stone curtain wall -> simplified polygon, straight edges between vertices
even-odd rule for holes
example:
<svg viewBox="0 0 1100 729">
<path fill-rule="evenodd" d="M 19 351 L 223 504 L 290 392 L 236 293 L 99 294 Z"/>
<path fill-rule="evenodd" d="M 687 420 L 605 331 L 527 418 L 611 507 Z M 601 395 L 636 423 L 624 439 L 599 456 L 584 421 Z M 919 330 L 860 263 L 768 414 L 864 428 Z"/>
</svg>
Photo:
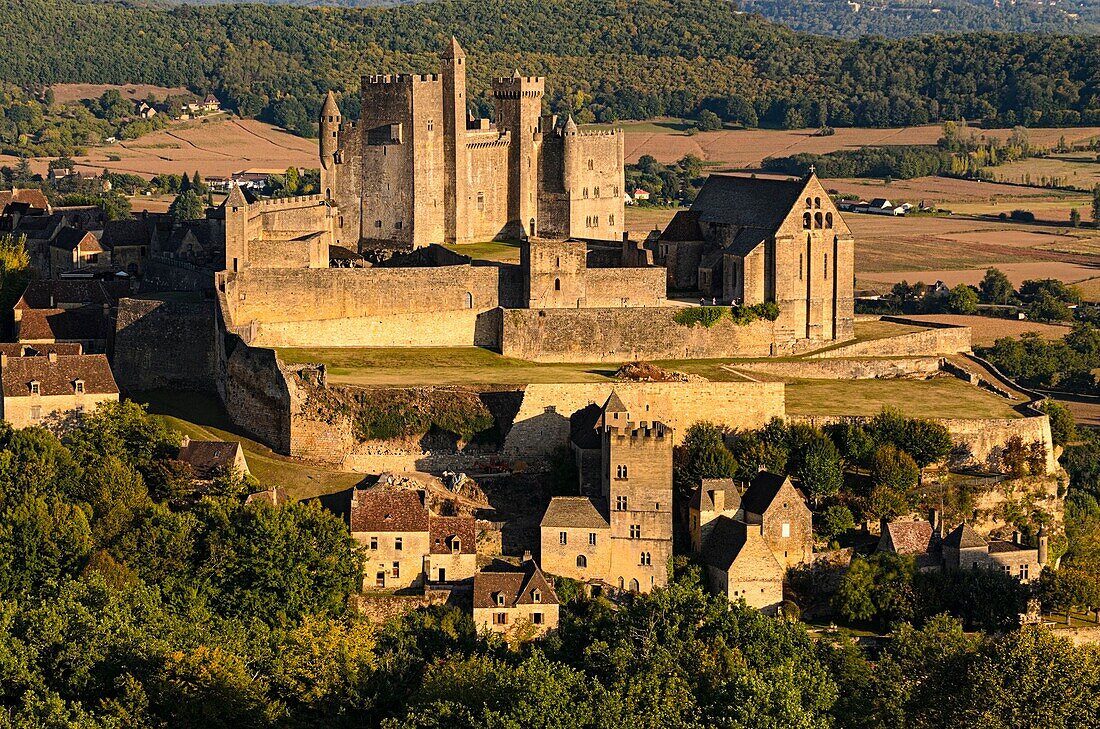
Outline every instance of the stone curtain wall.
<svg viewBox="0 0 1100 729">
<path fill-rule="evenodd" d="M 124 298 L 119 302 L 111 364 L 120 388 L 124 391 L 147 390 L 161 388 L 214 392 L 215 387 L 216 363 L 214 302 L 169 302 L 154 300 Z"/>
<path fill-rule="evenodd" d="M 909 357 L 931 355 L 947 355 L 971 351 L 971 327 L 942 327 L 876 340 L 856 342 L 824 352 L 809 356 L 816 358 L 889 357 Z M 889 321 L 926 325 L 924 322 L 914 322 L 898 319 L 889 319 Z"/>
<path fill-rule="evenodd" d="M 478 320 L 498 306 L 501 278 L 497 267 L 459 265 L 442 267 L 291 270 L 247 270 L 227 282 L 226 294 L 233 307 L 233 319 L 239 326 L 257 322 L 255 339 L 251 343 L 263 346 L 443 346 L 496 345 L 496 332 Z M 506 297 L 516 297 L 516 292 L 505 292 Z M 504 286 L 514 285 L 510 276 Z"/>
<path fill-rule="evenodd" d="M 794 361 L 761 361 L 738 365 L 738 369 L 753 372 L 758 372 L 793 378 L 851 380 L 901 378 L 929 378 L 940 373 L 943 360 L 939 356 L 889 359 L 825 359 Z"/>
<path fill-rule="evenodd" d="M 602 406 L 613 389 L 619 393 L 635 420 L 659 420 L 674 428 L 673 440 L 677 444 L 690 424 L 706 420 L 732 428 L 760 428 L 774 417 L 783 417 L 785 413 L 784 386 L 780 383 L 703 382 L 675 383 L 654 383 L 609 382 L 605 383 L 531 384 L 525 388 L 522 404 L 504 441 L 503 452 L 509 457 L 534 458 L 547 455 L 557 448 L 568 444 L 570 433 L 570 415 L 590 405 Z"/>
<path fill-rule="evenodd" d="M 812 345 L 809 340 L 775 342 L 776 328 L 772 322 L 760 319 L 746 326 L 737 326 L 728 316 L 708 329 L 699 325 L 689 327 L 677 324 L 673 319 L 678 307 L 630 307 L 626 308 L 535 310 L 505 310 L 502 317 L 501 351 L 506 356 L 542 362 L 620 362 L 638 359 L 681 359 L 766 356 L 797 353 Z"/>
<path fill-rule="evenodd" d="M 667 305 L 666 293 L 666 270 L 660 267 L 642 268 L 588 268 L 586 274 L 586 307 L 655 307 Z"/>
</svg>

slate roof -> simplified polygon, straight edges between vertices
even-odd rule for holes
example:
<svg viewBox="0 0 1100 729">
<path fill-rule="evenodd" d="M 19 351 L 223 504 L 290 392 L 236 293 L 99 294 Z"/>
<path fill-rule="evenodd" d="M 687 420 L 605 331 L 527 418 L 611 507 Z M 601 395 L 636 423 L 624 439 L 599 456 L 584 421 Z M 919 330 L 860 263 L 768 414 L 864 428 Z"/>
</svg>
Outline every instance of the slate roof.
<svg viewBox="0 0 1100 729">
<path fill-rule="evenodd" d="M 624 413 L 628 412 L 628 408 L 623 402 L 616 390 L 612 390 L 612 391 L 604 405 L 603 412 L 620 413 Z"/>
<path fill-rule="evenodd" d="M 19 341 L 68 340 L 83 340 L 106 339 L 108 334 L 106 317 L 101 307 L 88 306 L 72 309 L 29 309 L 23 312 L 19 326 Z"/>
<path fill-rule="evenodd" d="M 806 185 L 806 180 L 785 180 L 766 178 L 753 178 L 730 175 L 711 175 L 707 179 L 691 207 L 691 211 L 699 211 L 701 221 L 719 223 L 739 227 L 761 228 L 773 231 L 780 225 L 801 197 Z"/>
<path fill-rule="evenodd" d="M 368 489 L 355 489 L 352 493 L 352 501 L 349 518 L 352 532 L 429 532 L 429 512 L 422 500 L 421 493 L 413 489 L 380 487 L 376 486 Z"/>
<path fill-rule="evenodd" d="M 1037 548 L 1020 545 L 1010 541 L 1004 540 L 991 540 L 988 544 L 990 554 L 1023 551 L 1036 551 Z"/>
<path fill-rule="evenodd" d="M 700 511 L 715 511 L 715 506 L 711 495 L 711 491 L 721 491 L 725 493 L 725 501 L 724 510 L 731 510 L 736 511 L 741 505 L 741 496 L 732 479 L 702 479 L 701 486 L 693 492 L 690 505 Z"/>
<path fill-rule="evenodd" d="M 886 528 L 895 553 L 905 555 L 916 555 L 925 554 L 930 551 L 934 531 L 932 525 L 927 521 L 911 521 L 907 522 L 892 522 L 887 524 Z"/>
<path fill-rule="evenodd" d="M 692 210 L 682 210 L 677 212 L 659 236 L 660 240 L 673 242 L 690 241 L 703 241 L 703 235 L 699 225 L 700 211 Z"/>
<path fill-rule="evenodd" d="M 744 257 L 747 255 L 761 243 L 770 237 L 771 230 L 749 227 L 741 229 L 731 242 L 725 247 L 724 252 Z"/>
<path fill-rule="evenodd" d="M 560 497 L 552 498 L 540 523 L 541 527 L 591 528 L 596 529 L 609 527 L 608 521 L 604 518 L 595 501 L 588 497 Z"/>
<path fill-rule="evenodd" d="M 964 522 L 949 533 L 944 540 L 944 545 L 950 547 L 957 549 L 975 548 L 986 547 L 987 543 L 977 532 Z"/>
<path fill-rule="evenodd" d="M 58 233 L 54 239 L 50 242 L 49 246 L 69 251 L 74 251 L 79 245 L 84 251 L 93 250 L 105 250 L 96 237 L 89 232 L 70 227 L 64 227 Z"/>
<path fill-rule="evenodd" d="M 499 607 L 510 608 L 520 605 L 533 605 L 532 592 L 537 589 L 542 594 L 538 604 L 549 605 L 558 605 L 558 599 L 552 585 L 533 561 L 527 560 L 520 567 L 499 563 L 490 566 L 476 573 L 473 582 L 473 608 L 486 608 Z M 504 597 L 503 605 L 499 604 L 495 598 L 498 594 Z"/>
<path fill-rule="evenodd" d="M 105 222 L 102 240 L 103 244 L 111 248 L 119 246 L 140 246 L 149 244 L 153 228 L 147 220 L 139 218 L 128 220 L 114 220 Z"/>
<path fill-rule="evenodd" d="M 704 563 L 721 570 L 728 570 L 736 559 L 747 540 L 747 530 L 749 526 L 744 522 L 732 519 L 726 516 L 719 516 L 712 524 L 711 531 L 701 549 L 701 555 Z"/>
<path fill-rule="evenodd" d="M 460 541 L 460 554 L 476 554 L 476 521 L 473 517 L 465 516 L 453 516 L 449 517 L 430 515 L 429 520 L 429 553 L 434 554 L 452 554 L 451 538 L 457 536 Z"/>
<path fill-rule="evenodd" d="M 762 471 L 752 481 L 749 487 L 741 497 L 741 505 L 745 512 L 760 515 L 764 514 L 776 497 L 779 491 L 788 479 L 784 476 Z"/>
<path fill-rule="evenodd" d="M 7 359 L 0 371 L 0 377 L 4 397 L 30 396 L 30 382 L 38 381 L 41 396 L 74 394 L 74 382 L 79 379 L 84 381 L 85 394 L 118 394 L 118 388 L 105 355 L 95 354 L 91 355 L 60 355 L 54 358 L 45 356 L 33 357 L 18 357 Z"/>
<path fill-rule="evenodd" d="M 182 445 L 177 459 L 190 465 L 197 478 L 204 479 L 214 478 L 216 471 L 223 468 L 228 469 L 235 465 L 236 455 L 241 446 L 239 441 L 211 441 L 189 440 Z"/>
</svg>

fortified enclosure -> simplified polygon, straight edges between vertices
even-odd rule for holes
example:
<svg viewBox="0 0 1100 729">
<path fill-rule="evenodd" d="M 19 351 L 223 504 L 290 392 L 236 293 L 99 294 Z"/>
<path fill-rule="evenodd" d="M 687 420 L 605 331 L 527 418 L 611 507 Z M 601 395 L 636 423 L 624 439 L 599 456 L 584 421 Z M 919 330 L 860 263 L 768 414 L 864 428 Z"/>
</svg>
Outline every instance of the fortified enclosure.
<svg viewBox="0 0 1100 729">
<path fill-rule="evenodd" d="M 358 124 L 345 123 L 331 92 L 326 100 L 319 125 L 323 195 L 340 209 L 334 241 L 349 248 L 410 250 L 436 243 L 465 243 L 502 238 L 544 237 L 620 241 L 624 228 L 624 146 L 622 130 L 581 132 L 571 118 L 560 124 L 557 117 L 541 113 L 545 78 L 514 73 L 494 80 L 495 122 L 470 115 L 466 90 L 466 53 L 453 37 L 441 58 L 441 73 L 363 76 L 361 84 L 361 118 Z"/>
</svg>

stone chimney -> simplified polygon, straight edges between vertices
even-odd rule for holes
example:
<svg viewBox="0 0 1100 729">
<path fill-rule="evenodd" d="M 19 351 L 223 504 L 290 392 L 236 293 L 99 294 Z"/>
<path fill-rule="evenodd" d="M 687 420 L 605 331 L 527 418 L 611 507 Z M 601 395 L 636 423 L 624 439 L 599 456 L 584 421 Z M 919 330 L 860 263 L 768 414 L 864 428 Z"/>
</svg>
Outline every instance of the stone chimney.
<svg viewBox="0 0 1100 729">
<path fill-rule="evenodd" d="M 529 550 L 525 550 L 523 553 L 522 561 L 525 563 L 533 560 L 532 552 Z"/>
<path fill-rule="evenodd" d="M 1022 545 L 1021 536 L 1020 532 L 1017 530 L 1012 531 L 1012 543 L 1016 545 Z"/>
<path fill-rule="evenodd" d="M 709 492 L 710 497 L 714 505 L 714 510 L 719 513 L 724 512 L 725 500 L 725 490 L 712 489 Z"/>
</svg>

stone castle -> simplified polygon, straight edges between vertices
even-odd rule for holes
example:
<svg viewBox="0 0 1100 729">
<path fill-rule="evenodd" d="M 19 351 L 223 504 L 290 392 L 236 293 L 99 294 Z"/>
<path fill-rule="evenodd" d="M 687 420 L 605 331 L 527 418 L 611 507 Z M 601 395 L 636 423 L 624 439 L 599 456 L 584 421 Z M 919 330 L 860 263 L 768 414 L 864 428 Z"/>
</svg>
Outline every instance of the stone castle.
<svg viewBox="0 0 1100 729">
<path fill-rule="evenodd" d="M 357 124 L 345 123 L 331 91 L 324 104 L 319 125 L 323 196 L 339 209 L 334 242 L 350 248 L 409 250 L 439 243 L 468 243 L 495 239 L 564 238 L 619 241 L 624 229 L 624 144 L 621 130 L 580 131 L 571 117 L 560 125 L 557 117 L 543 114 L 544 77 L 513 75 L 494 79 L 495 123 L 469 114 L 466 80 L 466 54 L 454 38 L 441 56 L 441 74 L 365 75 L 361 81 L 361 118 Z"/>
</svg>

